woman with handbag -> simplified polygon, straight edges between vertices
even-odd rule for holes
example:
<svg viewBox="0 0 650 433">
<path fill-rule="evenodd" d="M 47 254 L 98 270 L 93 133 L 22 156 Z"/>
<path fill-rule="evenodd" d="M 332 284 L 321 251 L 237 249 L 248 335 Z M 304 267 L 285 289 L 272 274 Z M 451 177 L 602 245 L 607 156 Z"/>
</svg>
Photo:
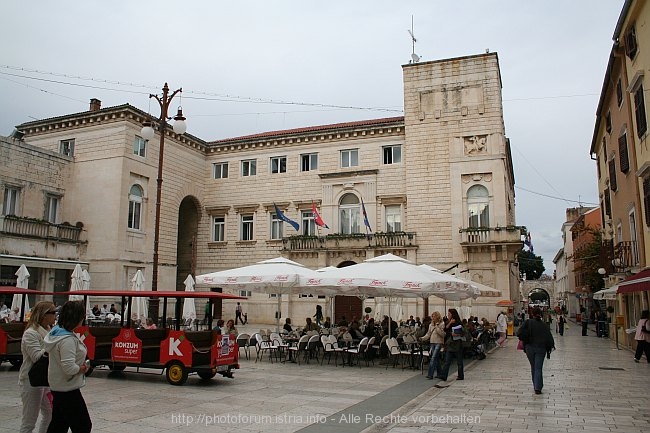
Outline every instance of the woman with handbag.
<svg viewBox="0 0 650 433">
<path fill-rule="evenodd" d="M 54 303 L 42 301 L 36 304 L 31 311 L 31 315 L 23 335 L 21 343 L 21 351 L 24 359 L 19 372 L 19 383 L 23 407 L 20 433 L 30 433 L 34 431 L 39 414 L 41 415 L 41 421 L 38 429 L 38 433 L 45 433 L 51 420 L 52 410 L 50 388 L 42 386 L 32 386 L 28 378 L 29 372 L 37 361 L 46 354 L 43 346 L 45 337 L 55 322 L 56 314 Z"/>
<path fill-rule="evenodd" d="M 75 328 L 81 325 L 85 316 L 85 306 L 82 301 L 67 301 L 61 309 L 58 323 L 44 339 L 45 347 L 50 359 L 48 376 L 53 398 L 52 418 L 47 433 L 65 433 L 70 429 L 75 433 L 86 433 L 91 431 L 92 423 L 84 399 L 79 389 L 85 385 L 85 375 L 89 365 L 85 362 L 87 353 L 86 345 L 72 332 Z"/>
<path fill-rule="evenodd" d="M 466 330 L 463 326 L 458 312 L 454 307 L 448 310 L 447 318 L 448 319 L 444 327 L 445 331 L 445 341 L 444 345 L 445 355 L 445 360 L 440 373 L 440 370 L 437 377 L 443 381 L 447 380 L 449 371 L 453 358 L 456 358 L 457 366 L 457 380 L 464 380 L 463 342 L 466 336 Z"/>
<path fill-rule="evenodd" d="M 650 364 L 650 310 L 642 310 L 641 317 L 637 325 L 635 336 L 637 346 L 634 357 L 634 361 L 638 363 L 645 351 L 647 362 Z"/>
</svg>

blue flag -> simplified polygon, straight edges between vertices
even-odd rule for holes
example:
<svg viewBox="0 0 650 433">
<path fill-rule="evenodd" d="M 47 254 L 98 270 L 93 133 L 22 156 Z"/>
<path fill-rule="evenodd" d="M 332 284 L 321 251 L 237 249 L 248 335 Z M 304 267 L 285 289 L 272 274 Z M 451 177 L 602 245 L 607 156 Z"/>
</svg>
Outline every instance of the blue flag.
<svg viewBox="0 0 650 433">
<path fill-rule="evenodd" d="M 362 212 L 364 219 L 364 224 L 368 229 L 371 233 L 372 231 L 368 218 L 363 200 L 363 198 L 361 198 L 362 208 Z"/>
<path fill-rule="evenodd" d="M 282 213 L 282 212 L 274 202 L 275 212 L 279 220 L 289 223 L 296 231 L 299 231 L 299 224 L 295 221 L 292 220 Z"/>
</svg>

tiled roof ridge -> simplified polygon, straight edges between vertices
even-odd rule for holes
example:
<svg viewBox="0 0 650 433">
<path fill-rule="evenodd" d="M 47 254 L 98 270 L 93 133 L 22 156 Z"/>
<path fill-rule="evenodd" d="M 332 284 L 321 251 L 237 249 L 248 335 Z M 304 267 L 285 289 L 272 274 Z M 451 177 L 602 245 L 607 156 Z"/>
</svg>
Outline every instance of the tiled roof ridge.
<svg viewBox="0 0 650 433">
<path fill-rule="evenodd" d="M 323 125 L 303 127 L 283 130 L 270 131 L 249 135 L 217 140 L 208 142 L 208 145 L 215 145 L 237 141 L 286 135 L 298 134 L 337 129 L 353 127 L 378 125 L 390 123 L 403 122 L 404 120 L 404 116 L 397 116 L 394 117 L 357 121 Z"/>
</svg>

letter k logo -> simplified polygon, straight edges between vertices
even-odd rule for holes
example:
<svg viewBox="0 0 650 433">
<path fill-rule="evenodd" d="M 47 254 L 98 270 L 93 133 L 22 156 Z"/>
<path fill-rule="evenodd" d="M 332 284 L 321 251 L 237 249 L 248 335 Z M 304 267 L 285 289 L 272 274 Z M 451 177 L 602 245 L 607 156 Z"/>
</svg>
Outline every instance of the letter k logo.
<svg viewBox="0 0 650 433">
<path fill-rule="evenodd" d="M 168 355 L 171 356 L 175 355 L 178 356 L 184 356 L 178 348 L 182 340 L 171 337 L 169 340 L 169 351 Z"/>
</svg>

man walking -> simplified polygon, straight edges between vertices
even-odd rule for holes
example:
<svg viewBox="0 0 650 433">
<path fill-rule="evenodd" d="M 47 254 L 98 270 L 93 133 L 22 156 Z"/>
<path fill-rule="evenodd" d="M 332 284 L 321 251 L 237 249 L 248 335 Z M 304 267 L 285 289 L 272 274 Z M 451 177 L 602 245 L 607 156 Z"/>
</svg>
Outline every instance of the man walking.
<svg viewBox="0 0 650 433">
<path fill-rule="evenodd" d="M 242 318 L 242 313 L 243 311 L 240 302 L 237 302 L 237 303 L 235 314 L 236 312 L 235 324 L 237 324 L 238 319 L 239 321 L 243 326 L 245 324 Z"/>
</svg>

